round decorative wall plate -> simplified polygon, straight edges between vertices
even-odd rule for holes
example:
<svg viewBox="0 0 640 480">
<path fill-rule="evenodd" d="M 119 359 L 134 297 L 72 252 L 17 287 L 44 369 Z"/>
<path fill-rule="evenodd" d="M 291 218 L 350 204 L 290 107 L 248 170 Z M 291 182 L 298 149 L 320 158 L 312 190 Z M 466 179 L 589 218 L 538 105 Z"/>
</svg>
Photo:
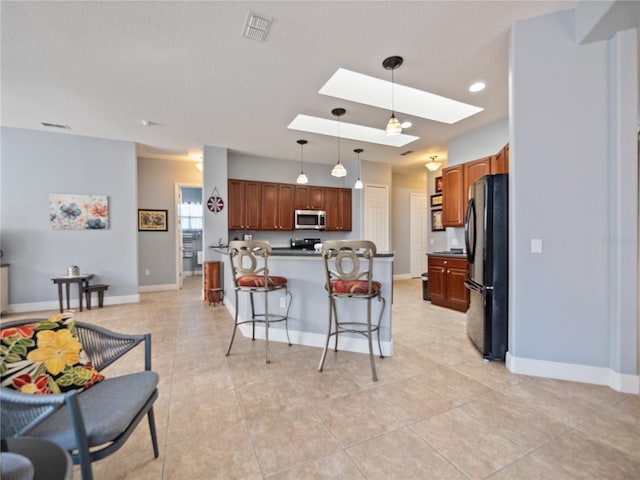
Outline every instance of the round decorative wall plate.
<svg viewBox="0 0 640 480">
<path fill-rule="evenodd" d="M 224 208 L 224 202 L 220 195 L 215 187 L 211 195 L 208 199 L 207 204 L 208 209 L 213 213 L 217 213 L 221 212 Z"/>
</svg>

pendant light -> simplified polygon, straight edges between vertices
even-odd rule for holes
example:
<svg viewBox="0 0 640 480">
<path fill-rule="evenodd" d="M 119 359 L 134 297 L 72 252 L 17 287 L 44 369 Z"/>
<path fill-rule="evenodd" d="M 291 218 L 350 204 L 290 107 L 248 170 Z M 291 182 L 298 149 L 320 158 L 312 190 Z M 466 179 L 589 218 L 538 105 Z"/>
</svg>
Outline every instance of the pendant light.
<svg viewBox="0 0 640 480">
<path fill-rule="evenodd" d="M 364 150 L 360 148 L 356 148 L 358 149 L 354 149 L 354 151 L 357 155 L 358 171 L 358 176 L 357 180 L 354 185 L 354 189 L 363 189 L 363 184 L 360 178 L 360 155 Z"/>
<path fill-rule="evenodd" d="M 425 166 L 428 170 L 433 171 L 434 171 L 438 170 L 441 166 L 440 162 L 436 162 L 435 160 L 438 156 L 431 156 L 429 162 L 425 164 Z"/>
<path fill-rule="evenodd" d="M 297 140 L 297 142 L 300 146 L 301 169 L 301 171 L 296 181 L 299 184 L 307 184 L 309 180 L 308 179 L 303 170 L 303 146 L 308 143 L 306 140 Z"/>
<path fill-rule="evenodd" d="M 394 103 L 394 70 L 401 66 L 403 62 L 403 58 L 399 56 L 392 56 L 385 59 L 382 64 L 384 68 L 391 71 L 391 116 L 386 126 L 385 131 L 385 135 L 399 135 L 402 131 L 402 126 L 395 116 Z"/>
<path fill-rule="evenodd" d="M 346 113 L 346 110 L 343 108 L 336 108 L 331 111 L 331 113 L 338 118 L 338 159 L 336 164 L 331 171 L 331 175 L 337 177 L 343 177 L 347 175 L 347 171 L 340 161 L 340 117 Z"/>
</svg>

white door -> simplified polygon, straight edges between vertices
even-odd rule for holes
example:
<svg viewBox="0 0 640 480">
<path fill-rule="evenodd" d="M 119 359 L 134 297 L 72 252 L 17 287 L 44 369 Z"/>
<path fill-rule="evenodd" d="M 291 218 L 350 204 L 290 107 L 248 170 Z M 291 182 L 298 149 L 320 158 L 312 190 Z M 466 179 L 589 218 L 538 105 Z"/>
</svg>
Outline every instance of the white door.
<svg viewBox="0 0 640 480">
<path fill-rule="evenodd" d="M 410 273 L 412 277 L 418 277 L 422 273 L 426 271 L 426 264 L 427 260 L 426 256 L 428 241 L 428 225 L 429 217 L 427 201 L 427 195 L 420 193 L 411 193 L 410 202 Z"/>
<path fill-rule="evenodd" d="M 374 242 L 379 252 L 387 252 L 390 250 L 389 237 L 389 197 L 388 186 L 384 185 L 376 185 L 366 184 L 364 190 L 364 214 L 363 218 L 364 234 L 364 239 L 370 240 Z"/>
</svg>

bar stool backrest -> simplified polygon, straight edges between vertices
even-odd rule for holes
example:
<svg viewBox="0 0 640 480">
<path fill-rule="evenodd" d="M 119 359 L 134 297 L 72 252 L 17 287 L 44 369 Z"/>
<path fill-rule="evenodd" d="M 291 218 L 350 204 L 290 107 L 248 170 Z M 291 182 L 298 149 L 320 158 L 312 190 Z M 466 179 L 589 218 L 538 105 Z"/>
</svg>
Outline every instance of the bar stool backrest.
<svg viewBox="0 0 640 480">
<path fill-rule="evenodd" d="M 237 287 L 237 280 L 244 276 L 269 276 L 269 272 L 267 260 L 272 250 L 271 246 L 267 241 L 253 240 L 251 241 L 231 241 L 229 244 L 229 254 L 231 261 L 232 274 Z"/>
<path fill-rule="evenodd" d="M 374 293 L 375 288 L 373 278 L 373 260 L 377 252 L 375 243 L 367 240 L 337 240 L 335 241 L 324 241 L 322 249 L 322 253 L 326 277 L 326 288 L 328 289 L 332 282 L 338 281 L 347 282 L 357 282 L 362 286 L 364 281 L 368 286 L 365 292 L 357 292 L 366 296 Z M 353 296 L 355 292 L 352 292 L 348 295 Z"/>
</svg>

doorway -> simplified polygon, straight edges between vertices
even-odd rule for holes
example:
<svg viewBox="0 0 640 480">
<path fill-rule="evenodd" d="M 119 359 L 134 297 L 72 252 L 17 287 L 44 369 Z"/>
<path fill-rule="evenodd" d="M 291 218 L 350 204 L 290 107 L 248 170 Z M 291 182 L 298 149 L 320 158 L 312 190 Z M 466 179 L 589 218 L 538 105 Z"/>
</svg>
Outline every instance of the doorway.
<svg viewBox="0 0 640 480">
<path fill-rule="evenodd" d="M 203 249 L 203 223 L 202 190 L 201 185 L 176 184 L 176 243 L 176 279 L 179 289 L 183 288 L 184 278 L 196 275 L 202 275 Z"/>
<path fill-rule="evenodd" d="M 426 194 L 412 192 L 410 195 L 410 274 L 412 278 L 419 277 L 426 269 L 426 258 L 428 238 L 427 232 L 428 232 L 429 215 Z"/>
</svg>

